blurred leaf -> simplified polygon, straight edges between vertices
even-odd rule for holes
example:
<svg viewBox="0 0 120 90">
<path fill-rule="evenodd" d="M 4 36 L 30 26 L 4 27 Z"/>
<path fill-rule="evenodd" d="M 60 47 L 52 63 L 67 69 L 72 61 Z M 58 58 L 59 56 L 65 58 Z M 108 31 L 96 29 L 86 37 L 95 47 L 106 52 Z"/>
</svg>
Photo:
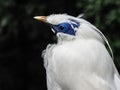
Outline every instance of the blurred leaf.
<svg viewBox="0 0 120 90">
<path fill-rule="evenodd" d="M 106 24 L 110 25 L 108 24 L 110 24 L 117 18 L 116 14 L 116 10 L 111 10 L 109 14 L 106 16 L 106 21 L 107 19 Z"/>
<path fill-rule="evenodd" d="M 114 46 L 120 49 L 120 39 L 119 39 L 115 41 Z"/>
</svg>

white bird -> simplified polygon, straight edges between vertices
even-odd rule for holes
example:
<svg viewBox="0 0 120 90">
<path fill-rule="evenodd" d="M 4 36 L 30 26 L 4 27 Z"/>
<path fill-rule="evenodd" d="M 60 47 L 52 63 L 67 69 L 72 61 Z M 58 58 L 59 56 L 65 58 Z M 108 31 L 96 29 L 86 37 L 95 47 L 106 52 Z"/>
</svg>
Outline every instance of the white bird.
<svg viewBox="0 0 120 90">
<path fill-rule="evenodd" d="M 65 14 L 53 14 L 49 16 L 39 16 L 33 17 L 36 19 L 44 22 L 48 24 L 51 28 L 54 33 L 56 33 L 58 40 L 57 44 L 49 44 L 46 49 L 43 53 L 44 61 L 44 65 L 46 69 L 47 77 L 47 86 L 48 90 L 120 90 L 120 77 L 116 68 L 113 62 L 113 60 L 111 56 L 113 56 L 112 51 L 109 44 L 107 40 L 100 30 L 99 30 L 93 25 L 80 17 L 79 18 L 75 17 Z M 108 46 L 110 50 L 111 54 L 112 55 L 110 55 L 105 46 L 104 41 Z"/>
</svg>

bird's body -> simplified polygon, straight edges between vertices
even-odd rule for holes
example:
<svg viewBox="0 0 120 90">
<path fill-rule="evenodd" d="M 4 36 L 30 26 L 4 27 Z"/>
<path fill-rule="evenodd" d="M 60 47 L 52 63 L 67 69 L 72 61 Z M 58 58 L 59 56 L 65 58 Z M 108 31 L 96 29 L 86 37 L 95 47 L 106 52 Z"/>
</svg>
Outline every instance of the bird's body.
<svg viewBox="0 0 120 90">
<path fill-rule="evenodd" d="M 89 88 L 89 90 L 116 90 L 115 87 L 114 79 L 114 74 L 115 74 L 112 60 L 105 47 L 102 43 L 95 40 L 74 40 L 69 42 L 65 41 L 64 43 L 61 42 L 60 44 L 54 45 L 50 47 L 50 45 L 46 51 L 47 52 L 45 55 L 45 66 L 47 71 L 48 81 L 49 88 L 52 88 L 49 90 L 58 90 L 55 88 L 62 88 L 59 90 L 88 90 L 88 86 Z M 54 83 L 56 84 L 54 88 L 53 82 Z M 109 65 L 105 65 L 108 63 L 109 61 Z M 84 56 L 87 55 L 87 57 Z M 93 56 L 96 55 L 96 57 Z"/>
<path fill-rule="evenodd" d="M 47 17 L 47 22 L 50 23 L 56 26 L 52 26 L 52 29 L 56 29 L 54 30 L 57 31 L 58 42 L 56 43 L 58 44 L 48 45 L 46 49 L 43 53 L 44 60 L 47 76 L 47 80 L 48 90 L 120 90 L 120 79 L 117 71 L 112 59 L 107 50 L 104 44 L 104 41 L 109 45 L 105 37 L 104 36 L 98 29 L 88 22 L 80 18 L 80 19 L 67 15 L 61 14 L 59 15 L 52 15 Z M 65 26 L 67 21 L 67 23 L 71 24 L 70 28 L 66 27 L 69 26 L 69 25 Z M 66 30 L 64 31 L 63 27 L 60 27 L 63 25 Z M 75 30 L 71 32 L 70 30 Z"/>
</svg>

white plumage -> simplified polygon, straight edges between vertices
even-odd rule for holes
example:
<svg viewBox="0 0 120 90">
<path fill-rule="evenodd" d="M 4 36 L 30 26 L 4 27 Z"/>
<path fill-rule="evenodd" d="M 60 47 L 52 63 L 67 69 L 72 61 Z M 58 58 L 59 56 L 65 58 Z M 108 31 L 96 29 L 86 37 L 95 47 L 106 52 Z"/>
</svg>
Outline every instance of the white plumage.
<svg viewBox="0 0 120 90">
<path fill-rule="evenodd" d="M 44 64 L 46 69 L 47 77 L 47 82 L 48 90 L 120 90 L 120 78 L 112 59 L 104 44 L 104 42 L 106 42 L 111 52 L 112 53 L 111 49 L 107 40 L 103 34 L 94 26 L 85 20 L 81 18 L 78 18 L 74 17 L 64 14 L 54 14 L 56 15 L 52 15 L 45 17 L 35 17 L 35 18 L 50 24 L 51 25 L 57 25 L 63 30 L 60 26 L 59 24 L 66 22 L 71 26 L 70 30 L 74 30 L 74 32 L 66 32 L 58 30 L 53 30 L 57 28 L 53 28 L 52 26 L 52 30 L 57 32 L 58 41 L 57 44 L 48 45 L 46 49 L 43 53 L 44 60 Z M 64 29 L 66 27 L 66 23 L 65 25 Z"/>
</svg>

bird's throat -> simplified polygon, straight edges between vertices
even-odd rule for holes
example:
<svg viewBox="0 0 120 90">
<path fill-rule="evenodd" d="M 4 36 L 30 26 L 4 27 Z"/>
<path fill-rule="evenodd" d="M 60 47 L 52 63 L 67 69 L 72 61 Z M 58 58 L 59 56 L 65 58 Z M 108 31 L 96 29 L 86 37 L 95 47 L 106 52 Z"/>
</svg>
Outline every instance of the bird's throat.
<svg viewBox="0 0 120 90">
<path fill-rule="evenodd" d="M 64 42 L 68 42 L 74 40 L 76 38 L 74 36 L 65 34 L 63 33 L 57 33 L 57 39 L 58 37 L 57 43 L 59 43 L 59 44 Z"/>
</svg>

